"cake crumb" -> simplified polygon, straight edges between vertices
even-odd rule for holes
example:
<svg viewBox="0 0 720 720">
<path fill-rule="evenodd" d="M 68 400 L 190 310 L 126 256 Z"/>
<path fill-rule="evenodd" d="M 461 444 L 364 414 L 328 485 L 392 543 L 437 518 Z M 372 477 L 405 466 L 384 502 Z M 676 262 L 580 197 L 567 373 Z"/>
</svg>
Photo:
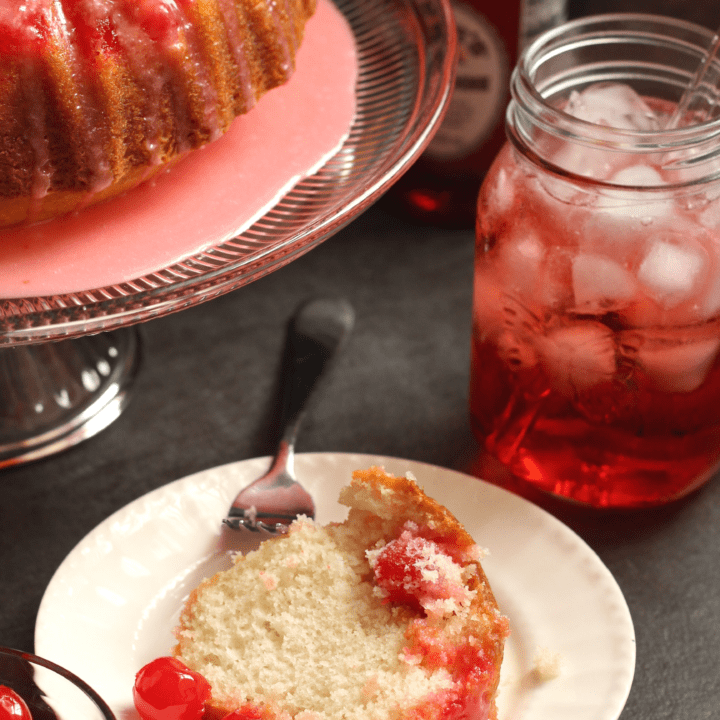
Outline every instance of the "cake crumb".
<svg viewBox="0 0 720 720">
<path fill-rule="evenodd" d="M 272 573 L 269 573 L 264 571 L 260 571 L 259 574 L 261 580 L 267 590 L 271 591 L 276 589 L 278 585 L 278 579 L 276 575 Z"/>
<path fill-rule="evenodd" d="M 322 716 L 320 713 L 308 710 L 303 710 L 295 715 L 295 720 L 321 720 Z"/>
<path fill-rule="evenodd" d="M 361 691 L 363 699 L 367 702 L 371 701 L 378 696 L 380 689 L 380 684 L 376 674 L 367 680 Z"/>
<path fill-rule="evenodd" d="M 486 558 L 486 557 L 490 556 L 490 551 L 486 548 L 475 544 L 471 546 L 466 550 L 466 554 L 469 560 L 473 560 L 479 562 Z"/>
<path fill-rule="evenodd" d="M 557 678 L 561 674 L 562 662 L 562 656 L 557 652 L 545 647 L 538 647 L 535 654 L 534 661 L 534 667 L 535 673 L 539 680 L 544 681 L 549 681 Z"/>
</svg>

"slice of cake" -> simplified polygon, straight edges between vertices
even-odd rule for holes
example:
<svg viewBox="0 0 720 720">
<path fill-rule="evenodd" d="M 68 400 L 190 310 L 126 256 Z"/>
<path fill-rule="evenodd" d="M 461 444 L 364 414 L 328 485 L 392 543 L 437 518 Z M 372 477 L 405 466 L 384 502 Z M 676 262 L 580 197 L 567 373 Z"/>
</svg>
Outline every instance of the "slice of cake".
<svg viewBox="0 0 720 720">
<path fill-rule="evenodd" d="M 174 656 L 210 682 L 212 694 L 205 717 L 218 718 L 240 708 L 237 717 L 289 720 L 480 720 L 496 719 L 495 699 L 508 623 L 499 611 L 480 562 L 483 552 L 449 511 L 426 496 L 412 479 L 387 475 L 381 468 L 355 472 L 351 484 L 341 492 L 340 502 L 350 507 L 347 521 L 322 527 L 307 518 L 293 522 L 288 534 L 264 542 L 257 551 L 238 557 L 233 567 L 206 580 L 191 594 L 181 615 Z"/>
</svg>

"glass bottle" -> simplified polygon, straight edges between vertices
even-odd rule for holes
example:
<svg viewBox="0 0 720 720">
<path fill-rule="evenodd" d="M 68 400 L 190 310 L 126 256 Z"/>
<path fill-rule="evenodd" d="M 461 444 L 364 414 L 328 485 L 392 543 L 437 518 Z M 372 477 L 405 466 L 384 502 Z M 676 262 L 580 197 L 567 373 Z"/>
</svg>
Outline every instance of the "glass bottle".
<svg viewBox="0 0 720 720">
<path fill-rule="evenodd" d="M 451 0 L 458 33 L 459 54 L 455 86 L 445 118 L 425 153 L 396 185 L 391 192 L 411 214 L 435 224 L 471 227 L 474 221 L 476 197 L 483 177 L 504 141 L 504 113 L 509 97 L 509 79 L 520 49 L 545 29 L 559 24 L 565 18 L 566 0 L 507 0 L 503 2 L 489 2 L 485 0 Z"/>
</svg>

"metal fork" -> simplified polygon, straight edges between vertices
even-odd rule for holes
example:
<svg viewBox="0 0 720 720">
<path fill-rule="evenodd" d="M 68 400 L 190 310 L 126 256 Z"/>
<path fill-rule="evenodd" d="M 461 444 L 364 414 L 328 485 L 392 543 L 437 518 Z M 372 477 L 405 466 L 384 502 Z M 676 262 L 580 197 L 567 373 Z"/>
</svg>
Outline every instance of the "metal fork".
<svg viewBox="0 0 720 720">
<path fill-rule="evenodd" d="M 243 489 L 234 500 L 223 522 L 233 529 L 244 529 L 271 535 L 286 532 L 289 524 L 300 515 L 314 518 L 315 510 L 313 499 L 296 479 L 294 469 L 294 450 L 299 427 L 305 414 L 306 402 L 335 355 L 351 331 L 354 324 L 354 309 L 345 299 L 317 298 L 304 303 L 299 307 L 289 323 L 287 336 L 281 437 L 269 470 L 262 476 Z"/>
</svg>

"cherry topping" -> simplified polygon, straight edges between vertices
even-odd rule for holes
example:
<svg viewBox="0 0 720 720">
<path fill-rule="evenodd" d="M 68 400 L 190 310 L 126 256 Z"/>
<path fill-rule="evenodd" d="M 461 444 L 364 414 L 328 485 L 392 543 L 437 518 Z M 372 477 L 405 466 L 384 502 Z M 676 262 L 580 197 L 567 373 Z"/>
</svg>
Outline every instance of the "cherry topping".
<svg viewBox="0 0 720 720">
<path fill-rule="evenodd" d="M 424 576 L 424 571 L 436 569 L 432 560 L 433 556 L 439 557 L 448 555 L 435 543 L 405 530 L 400 536 L 383 547 L 374 564 L 374 572 L 376 584 L 385 590 L 389 602 L 405 604 L 417 610 L 421 610 L 423 599 L 447 595 L 441 582 L 429 580 Z"/>
<path fill-rule="evenodd" d="M 198 720 L 202 717 L 205 706 L 211 695 L 211 686 L 203 676 L 191 670 L 176 658 L 170 657 L 161 657 L 150 662 L 137 673 L 133 693 L 136 709 L 143 720 Z"/>
<path fill-rule="evenodd" d="M 37 53 L 41 51 L 47 41 L 51 19 L 50 9 L 41 7 L 38 3 L 24 2 L 26 3 L 0 3 L 0 48 L 4 56 L 19 54 L 19 55 Z"/>
<path fill-rule="evenodd" d="M 32 720 L 31 714 L 26 704 L 18 694 L 10 688 L 5 686 L 0 685 L 0 720 Z"/>
<path fill-rule="evenodd" d="M 186 4 L 178 0 L 132 0 L 131 11 L 146 33 L 156 42 L 171 42 L 177 35 L 180 23 L 180 18 L 178 5 Z"/>
</svg>

